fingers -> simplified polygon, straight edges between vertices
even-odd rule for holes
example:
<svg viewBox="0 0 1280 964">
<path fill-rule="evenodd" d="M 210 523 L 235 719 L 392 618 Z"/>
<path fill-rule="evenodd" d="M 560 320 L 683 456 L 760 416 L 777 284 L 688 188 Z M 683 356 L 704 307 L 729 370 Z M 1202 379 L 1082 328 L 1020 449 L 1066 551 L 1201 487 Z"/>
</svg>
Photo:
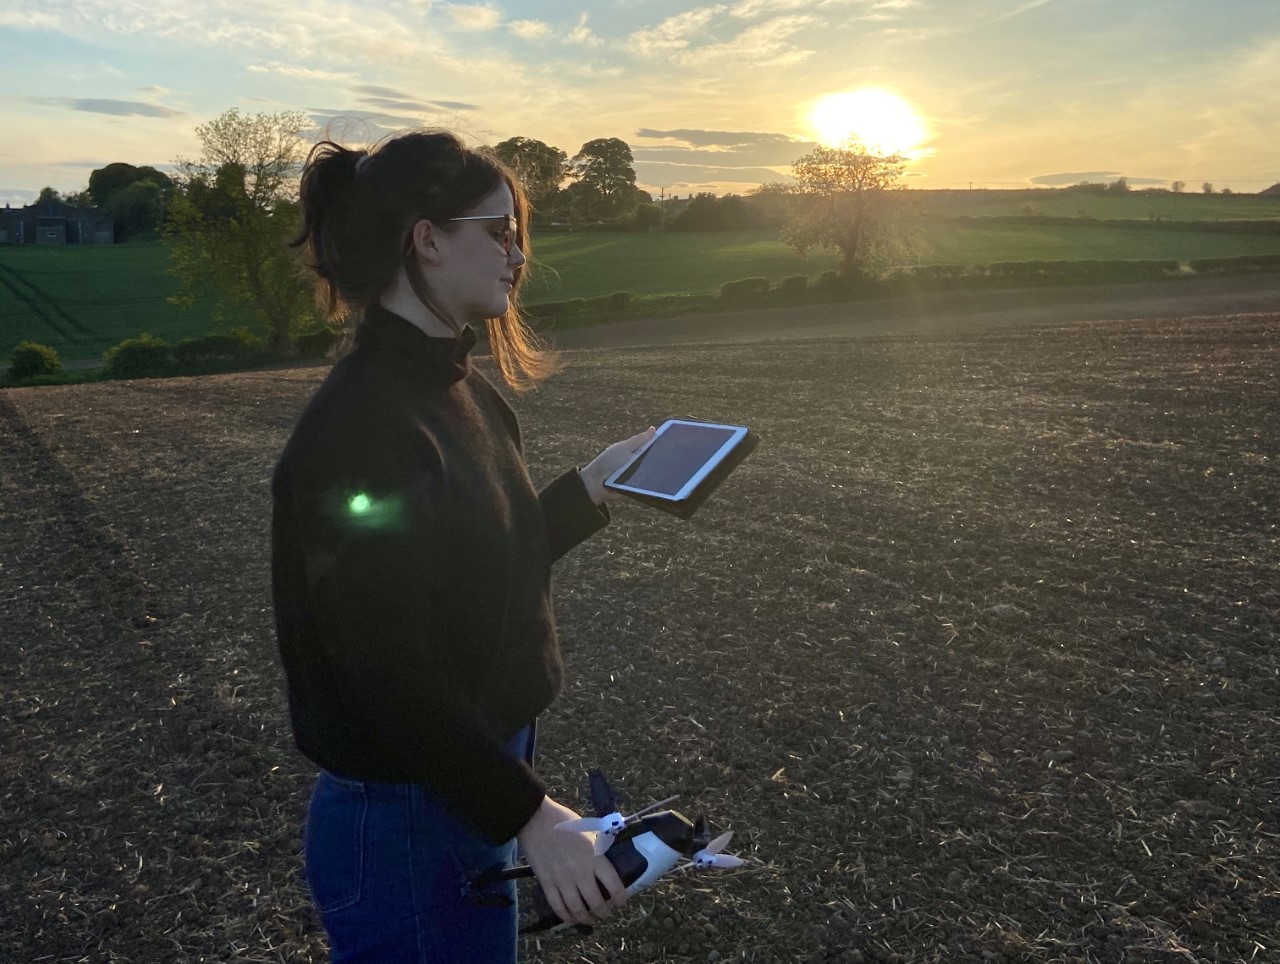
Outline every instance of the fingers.
<svg viewBox="0 0 1280 964">
<path fill-rule="evenodd" d="M 613 865 L 607 858 L 602 857 L 597 859 L 595 866 L 595 875 L 600 887 L 607 893 L 612 908 L 617 908 L 622 906 L 628 898 L 625 885 Z"/>
<path fill-rule="evenodd" d="M 629 443 L 633 452 L 637 450 L 646 443 L 647 443 L 656 431 L 655 427 L 651 426 L 631 439 L 630 438 Z"/>
<path fill-rule="evenodd" d="M 560 879 L 550 886 L 544 883 L 543 890 L 553 911 L 565 922 L 590 926 L 609 917 L 615 909 L 622 906 L 627 900 L 626 888 L 611 863 L 604 857 L 596 859 L 589 868 L 590 876 L 584 879 Z"/>
</svg>

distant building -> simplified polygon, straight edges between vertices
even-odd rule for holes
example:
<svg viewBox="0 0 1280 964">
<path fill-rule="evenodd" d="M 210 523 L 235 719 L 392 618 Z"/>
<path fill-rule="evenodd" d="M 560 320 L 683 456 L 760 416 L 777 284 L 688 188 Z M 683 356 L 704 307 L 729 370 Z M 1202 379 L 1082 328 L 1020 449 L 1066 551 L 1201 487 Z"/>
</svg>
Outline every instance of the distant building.
<svg viewBox="0 0 1280 964">
<path fill-rule="evenodd" d="M 21 208 L 5 207 L 0 213 L 0 245 L 49 245 L 114 244 L 114 221 L 104 216 L 99 209 L 91 207 L 76 207 L 57 200 L 46 200 Z"/>
</svg>

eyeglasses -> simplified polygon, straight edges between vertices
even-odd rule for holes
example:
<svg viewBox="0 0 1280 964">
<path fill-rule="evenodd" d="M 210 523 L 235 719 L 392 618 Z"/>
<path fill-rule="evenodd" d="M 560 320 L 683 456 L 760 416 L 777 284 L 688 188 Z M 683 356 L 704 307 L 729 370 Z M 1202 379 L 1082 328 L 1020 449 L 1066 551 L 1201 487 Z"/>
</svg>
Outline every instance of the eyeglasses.
<svg viewBox="0 0 1280 964">
<path fill-rule="evenodd" d="M 489 221 L 504 220 L 505 226 L 500 234 L 495 234 L 494 238 L 502 247 L 505 254 L 509 255 L 517 237 L 518 222 L 514 214 L 498 214 L 494 215 L 468 216 L 444 219 L 451 222 L 458 221 Z"/>
</svg>

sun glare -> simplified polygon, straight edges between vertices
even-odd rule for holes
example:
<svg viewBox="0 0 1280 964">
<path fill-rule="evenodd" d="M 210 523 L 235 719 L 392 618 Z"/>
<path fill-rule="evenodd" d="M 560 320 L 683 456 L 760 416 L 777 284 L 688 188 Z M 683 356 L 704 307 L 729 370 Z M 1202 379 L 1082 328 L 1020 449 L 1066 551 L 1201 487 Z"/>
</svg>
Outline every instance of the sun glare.
<svg viewBox="0 0 1280 964">
<path fill-rule="evenodd" d="M 817 99 L 808 115 L 809 123 L 821 143 L 829 147 L 838 147 L 853 137 L 872 152 L 886 155 L 897 154 L 908 156 L 929 138 L 928 132 L 911 105 L 898 96 L 879 88 L 867 88 L 859 90 L 829 94 Z"/>
</svg>

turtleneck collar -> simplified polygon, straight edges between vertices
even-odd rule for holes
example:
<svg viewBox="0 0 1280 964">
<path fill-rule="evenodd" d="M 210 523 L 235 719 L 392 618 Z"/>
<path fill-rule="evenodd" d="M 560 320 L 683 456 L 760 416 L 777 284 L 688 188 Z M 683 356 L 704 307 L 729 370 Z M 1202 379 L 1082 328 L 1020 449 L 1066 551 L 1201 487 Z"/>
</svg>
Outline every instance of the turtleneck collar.
<svg viewBox="0 0 1280 964">
<path fill-rule="evenodd" d="M 364 348 L 389 355 L 399 363 L 421 372 L 424 378 L 443 384 L 451 384 L 465 378 L 469 370 L 469 354 L 476 342 L 475 332 L 470 325 L 465 326 L 459 336 L 440 337 L 428 335 L 412 323 L 375 302 L 367 307 L 355 333 L 356 349 Z"/>
</svg>

